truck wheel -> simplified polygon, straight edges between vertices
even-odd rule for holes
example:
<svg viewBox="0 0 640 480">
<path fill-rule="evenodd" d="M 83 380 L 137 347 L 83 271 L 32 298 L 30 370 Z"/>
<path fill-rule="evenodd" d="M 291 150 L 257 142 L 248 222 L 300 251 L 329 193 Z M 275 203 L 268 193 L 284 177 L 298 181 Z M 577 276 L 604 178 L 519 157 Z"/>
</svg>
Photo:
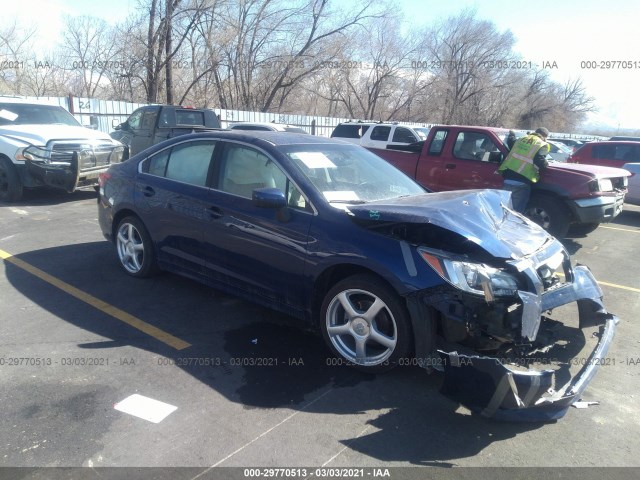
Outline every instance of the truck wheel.
<svg viewBox="0 0 640 480">
<path fill-rule="evenodd" d="M 10 161 L 4 157 L 0 157 L 0 201 L 7 202 L 14 202 L 19 200 L 22 198 L 23 188 L 18 172 Z"/>
<path fill-rule="evenodd" d="M 339 360 L 362 371 L 376 373 L 388 370 L 397 365 L 399 359 L 407 356 L 411 352 L 412 336 L 408 313 L 399 296 L 373 275 L 356 275 L 338 282 L 327 294 L 321 307 L 320 324 L 321 330 L 326 343 Z"/>
<path fill-rule="evenodd" d="M 570 219 L 570 213 L 566 207 L 560 200 L 544 195 L 532 195 L 525 211 L 525 215 L 557 238 L 564 238 L 568 232 Z"/>
</svg>

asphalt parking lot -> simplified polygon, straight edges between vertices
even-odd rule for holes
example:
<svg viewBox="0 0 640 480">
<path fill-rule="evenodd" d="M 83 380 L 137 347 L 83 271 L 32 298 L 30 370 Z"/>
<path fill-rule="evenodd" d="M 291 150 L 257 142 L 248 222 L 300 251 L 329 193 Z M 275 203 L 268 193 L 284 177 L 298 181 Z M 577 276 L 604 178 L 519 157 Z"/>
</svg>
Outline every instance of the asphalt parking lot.
<svg viewBox="0 0 640 480">
<path fill-rule="evenodd" d="M 103 239 L 98 226 L 95 192 L 30 192 L 20 204 L 0 205 L 0 375 L 2 411 L 0 418 L 0 466 L 10 467 L 195 467 L 205 473 L 209 467 L 413 467 L 417 466 L 506 467 L 640 467 L 640 260 L 636 248 L 640 239 L 640 207 L 627 206 L 614 223 L 602 227 L 585 237 L 565 241 L 576 262 L 589 265 L 604 290 L 606 307 L 621 318 L 607 364 L 601 367 L 582 399 L 600 403 L 585 409 L 571 408 L 564 419 L 552 424 L 508 424 L 479 418 L 439 393 L 441 378 L 414 367 L 401 367 L 377 377 L 334 365 L 320 337 L 293 326 L 291 320 L 175 275 L 163 274 L 149 280 L 136 280 L 121 272 L 112 245 Z M 135 394 L 164 403 L 171 412 L 157 423 L 114 408 Z M 150 406 L 142 406 L 142 415 L 156 413 Z"/>
</svg>

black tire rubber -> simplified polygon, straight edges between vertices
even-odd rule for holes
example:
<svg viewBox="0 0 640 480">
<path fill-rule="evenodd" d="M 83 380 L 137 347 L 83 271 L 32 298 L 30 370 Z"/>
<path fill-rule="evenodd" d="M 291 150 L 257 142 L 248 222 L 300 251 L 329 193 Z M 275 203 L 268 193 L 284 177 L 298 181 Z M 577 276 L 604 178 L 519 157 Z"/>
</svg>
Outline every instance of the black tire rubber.
<svg viewBox="0 0 640 480">
<path fill-rule="evenodd" d="M 328 291 L 322 304 L 320 315 L 320 328 L 325 341 L 340 364 L 348 365 L 365 372 L 378 373 L 393 369 L 398 363 L 399 359 L 409 357 L 413 346 L 413 336 L 408 312 L 400 296 L 377 277 L 367 274 L 358 274 L 340 281 Z M 384 306 L 366 327 L 364 317 L 356 317 L 356 322 L 336 323 L 330 317 L 342 315 L 345 320 L 346 312 L 338 300 L 338 295 L 346 293 L 352 296 L 348 298 L 362 308 L 355 311 L 364 314 L 373 303 L 374 297 L 384 302 Z M 365 351 L 365 359 L 369 358 L 367 353 L 372 352 L 371 361 L 363 363 L 355 357 L 355 329 L 362 329 L 366 330 Z M 388 338 L 396 337 L 394 347 L 379 344 L 370 334 L 375 333 L 382 333 Z M 328 330 L 330 326 L 342 326 L 346 328 L 347 324 L 351 330 L 347 333 L 331 336 Z M 349 355 L 349 349 L 353 355 Z"/>
<path fill-rule="evenodd" d="M 561 239 L 565 237 L 568 231 L 570 223 L 570 212 L 560 199 L 545 195 L 533 194 L 525 210 L 525 215 L 542 227 L 554 236 Z"/>
<path fill-rule="evenodd" d="M 116 237 L 114 242 L 117 255 L 121 266 L 126 273 L 134 277 L 141 278 L 149 277 L 155 274 L 158 270 L 153 242 L 146 228 L 140 219 L 134 216 L 127 216 L 120 221 L 116 229 Z M 127 250 L 125 246 L 121 246 L 121 240 L 118 238 L 123 226 L 131 226 L 132 238 L 135 241 L 140 241 L 142 246 L 142 260 L 138 262 L 140 266 L 138 270 L 133 266 L 127 267 L 126 263 L 123 259 L 123 250 Z"/>
<path fill-rule="evenodd" d="M 23 193 L 23 186 L 18 173 L 12 162 L 5 157 L 0 157 L 0 201 L 5 202 L 15 202 L 21 200 Z"/>
</svg>

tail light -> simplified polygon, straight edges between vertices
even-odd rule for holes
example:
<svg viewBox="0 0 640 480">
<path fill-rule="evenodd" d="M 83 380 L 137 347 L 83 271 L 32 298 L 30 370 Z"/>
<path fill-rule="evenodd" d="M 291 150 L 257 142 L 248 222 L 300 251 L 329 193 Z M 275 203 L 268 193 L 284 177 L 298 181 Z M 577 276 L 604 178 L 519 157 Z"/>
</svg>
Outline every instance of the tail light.
<svg viewBox="0 0 640 480">
<path fill-rule="evenodd" d="M 103 188 L 107 181 L 108 180 L 111 178 L 111 174 L 107 172 L 103 172 L 99 174 L 98 179 L 98 184 L 101 189 Z"/>
</svg>

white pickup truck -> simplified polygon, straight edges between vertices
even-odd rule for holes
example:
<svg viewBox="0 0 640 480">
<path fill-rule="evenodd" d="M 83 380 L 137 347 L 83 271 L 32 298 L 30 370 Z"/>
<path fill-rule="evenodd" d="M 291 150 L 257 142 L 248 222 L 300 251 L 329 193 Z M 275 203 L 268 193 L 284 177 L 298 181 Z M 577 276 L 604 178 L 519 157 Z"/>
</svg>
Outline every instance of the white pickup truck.
<svg viewBox="0 0 640 480">
<path fill-rule="evenodd" d="M 83 127 L 69 112 L 59 106 L 36 103 L 13 97 L 0 97 L 0 202 L 14 202 L 20 200 L 24 188 L 32 188 L 48 186 L 72 192 L 80 187 L 96 184 L 99 174 L 107 170 L 110 165 L 122 161 L 125 150 L 121 143 L 110 138 L 108 134 Z"/>
</svg>

